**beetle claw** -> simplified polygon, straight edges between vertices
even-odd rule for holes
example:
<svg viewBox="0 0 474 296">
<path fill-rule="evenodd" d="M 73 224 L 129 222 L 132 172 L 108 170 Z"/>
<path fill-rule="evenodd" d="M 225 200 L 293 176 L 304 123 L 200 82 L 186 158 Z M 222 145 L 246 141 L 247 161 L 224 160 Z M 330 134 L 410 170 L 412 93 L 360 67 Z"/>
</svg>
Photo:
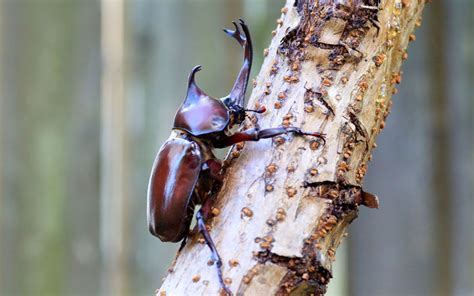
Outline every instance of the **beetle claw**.
<svg viewBox="0 0 474 296">
<path fill-rule="evenodd" d="M 326 141 L 325 137 L 326 135 L 322 133 L 318 133 L 316 132 L 314 133 L 304 133 L 305 135 L 310 136 L 316 137 L 322 140 L 323 144 L 324 147 L 326 145 Z"/>
<path fill-rule="evenodd" d="M 323 142 L 323 147 L 326 143 L 326 139 L 325 138 L 326 134 L 317 132 L 303 132 L 301 129 L 297 128 L 293 131 L 295 134 L 307 136 L 311 136 L 316 137 L 322 140 Z"/>
</svg>

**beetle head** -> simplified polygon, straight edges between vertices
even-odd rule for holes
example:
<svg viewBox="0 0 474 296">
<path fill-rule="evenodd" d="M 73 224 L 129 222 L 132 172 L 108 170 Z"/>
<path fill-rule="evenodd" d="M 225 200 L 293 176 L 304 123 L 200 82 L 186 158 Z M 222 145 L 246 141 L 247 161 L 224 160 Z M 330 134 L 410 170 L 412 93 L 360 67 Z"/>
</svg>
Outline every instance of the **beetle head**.
<svg viewBox="0 0 474 296">
<path fill-rule="evenodd" d="M 257 109 L 246 109 L 239 105 L 232 104 L 229 102 L 232 102 L 229 97 L 224 97 L 226 98 L 221 99 L 225 105 L 226 105 L 230 112 L 230 116 L 229 127 L 231 127 L 234 125 L 238 125 L 242 123 L 245 119 L 246 116 L 248 112 L 263 113 L 266 111 L 266 108 L 263 106 Z"/>
</svg>

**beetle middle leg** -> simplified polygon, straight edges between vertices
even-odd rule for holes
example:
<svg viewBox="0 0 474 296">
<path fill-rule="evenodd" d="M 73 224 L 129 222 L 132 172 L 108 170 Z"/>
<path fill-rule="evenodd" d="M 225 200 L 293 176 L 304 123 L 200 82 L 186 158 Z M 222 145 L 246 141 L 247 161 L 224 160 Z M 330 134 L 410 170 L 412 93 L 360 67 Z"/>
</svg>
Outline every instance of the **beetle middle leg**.
<svg viewBox="0 0 474 296">
<path fill-rule="evenodd" d="M 222 148 L 230 146 L 240 142 L 249 141 L 259 141 L 260 139 L 271 138 L 280 135 L 288 133 L 294 133 L 298 135 L 304 135 L 317 137 L 321 139 L 325 144 L 324 134 L 316 132 L 311 133 L 307 132 L 304 132 L 300 129 L 296 127 L 280 127 L 276 128 L 272 128 L 264 129 L 260 130 L 255 128 L 251 129 L 241 132 L 234 133 L 234 134 L 214 143 L 215 148 Z"/>
<path fill-rule="evenodd" d="M 222 261 L 213 241 L 206 227 L 204 218 L 201 209 L 199 209 L 196 214 L 197 224 L 199 230 L 202 234 L 206 243 L 210 249 L 212 254 L 211 258 L 216 265 L 220 285 L 228 295 L 232 295 L 232 294 L 228 287 L 225 285 L 221 268 L 222 268 Z"/>
<path fill-rule="evenodd" d="M 212 159 L 209 159 L 204 163 L 202 167 L 203 171 L 206 170 L 208 170 L 210 175 L 213 179 L 218 181 L 221 182 L 223 181 L 223 176 L 221 173 L 222 164 L 221 163 L 219 160 L 211 158 Z"/>
</svg>

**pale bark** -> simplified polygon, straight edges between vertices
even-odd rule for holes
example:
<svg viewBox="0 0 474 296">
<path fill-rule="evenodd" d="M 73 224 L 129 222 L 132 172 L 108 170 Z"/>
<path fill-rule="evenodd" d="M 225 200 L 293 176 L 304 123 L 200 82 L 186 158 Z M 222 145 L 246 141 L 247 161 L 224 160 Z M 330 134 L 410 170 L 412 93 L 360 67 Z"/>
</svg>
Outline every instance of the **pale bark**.
<svg viewBox="0 0 474 296">
<path fill-rule="evenodd" d="M 346 227 L 357 215 L 359 205 L 370 202 L 362 193 L 361 186 L 378 135 L 390 110 L 392 94 L 400 80 L 400 67 L 408 42 L 414 39 L 413 30 L 420 20 L 425 1 L 406 1 L 392 0 L 382 1 L 378 11 L 356 1 L 300 1 L 296 6 L 293 0 L 288 0 L 278 24 L 275 35 L 268 50 L 250 99 L 249 107 L 264 104 L 268 111 L 246 123 L 245 128 L 256 126 L 263 128 L 287 125 L 300 127 L 304 130 L 326 133 L 326 145 L 322 146 L 310 138 L 290 135 L 234 147 L 226 162 L 225 182 L 217 195 L 216 207 L 220 212 L 213 220 L 211 234 L 224 262 L 223 271 L 227 284 L 234 293 L 240 295 L 298 295 L 307 293 L 324 294 L 331 276 L 331 267 L 338 246 L 346 232 Z M 180 255 L 157 293 L 169 295 L 217 295 L 219 288 L 215 266 L 209 266 L 210 252 L 205 244 L 200 243 L 200 235 L 193 235 Z M 375 14 L 378 18 L 379 31 L 370 18 L 376 23 Z"/>
</svg>

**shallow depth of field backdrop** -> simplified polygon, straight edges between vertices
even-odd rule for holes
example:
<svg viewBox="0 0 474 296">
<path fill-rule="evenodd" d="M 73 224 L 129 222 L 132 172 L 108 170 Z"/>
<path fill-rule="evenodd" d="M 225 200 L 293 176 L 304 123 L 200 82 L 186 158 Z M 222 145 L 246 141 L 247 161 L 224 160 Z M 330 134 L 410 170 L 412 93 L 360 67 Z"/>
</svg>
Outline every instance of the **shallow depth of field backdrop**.
<svg viewBox="0 0 474 296">
<path fill-rule="evenodd" d="M 149 234 L 145 221 L 146 191 L 149 171 L 157 150 L 168 136 L 175 111 L 185 95 L 187 75 L 194 65 L 203 64 L 203 71 L 197 75 L 198 82 L 210 95 L 223 96 L 228 92 L 241 64 L 241 49 L 220 30 L 239 17 L 245 18 L 250 27 L 255 47 L 254 76 L 260 68 L 263 48 L 268 45 L 283 1 L 237 1 L 105 0 L 0 0 L 0 295 L 151 295 L 160 284 L 178 245 L 162 243 Z M 381 210 L 362 209 L 337 255 L 336 279 L 330 285 L 330 295 L 440 295 L 447 290 L 452 295 L 474 295 L 473 115 L 474 5 L 472 1 L 437 0 L 426 7 L 421 28 L 416 31 L 416 41 L 410 44 L 402 83 L 393 101 L 393 110 L 381 135 L 365 181 L 366 190 L 380 195 Z"/>
</svg>

